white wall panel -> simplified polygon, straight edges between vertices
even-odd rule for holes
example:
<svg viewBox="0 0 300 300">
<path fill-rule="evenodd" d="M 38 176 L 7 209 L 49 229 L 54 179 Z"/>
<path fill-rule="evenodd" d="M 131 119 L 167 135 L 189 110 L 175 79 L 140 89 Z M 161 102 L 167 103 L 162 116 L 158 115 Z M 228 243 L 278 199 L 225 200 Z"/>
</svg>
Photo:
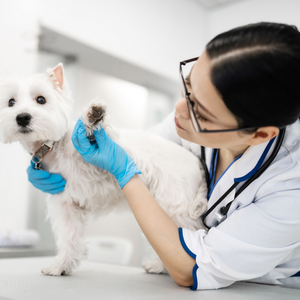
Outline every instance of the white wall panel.
<svg viewBox="0 0 300 300">
<path fill-rule="evenodd" d="M 249 0 L 247 1 L 243 1 L 239 3 L 238 2 L 231 6 L 213 10 L 209 15 L 209 32 L 208 34 L 209 40 L 218 34 L 236 27 L 251 23 L 262 22 L 273 22 L 284 23 L 297 26 L 300 30 L 300 20 L 299 16 L 300 6 L 300 0 Z"/>
<path fill-rule="evenodd" d="M 41 0 L 41 20 L 43 25 L 94 47 L 168 77 L 178 80 L 178 61 L 199 55 L 202 51 L 207 30 L 206 11 L 196 2 L 192 0 L 125 0 L 113 0 L 107 1 L 83 0 Z"/>
<path fill-rule="evenodd" d="M 11 1 L 0 0 L 0 41 L 1 45 L 0 50 L 0 77 L 4 77 L 8 75 L 26 76 L 36 72 L 38 43 L 38 0 L 9 0 Z M 30 157 L 21 146 L 18 142 L 10 144 L 5 144 L 0 143 L 0 229 L 6 228 L 9 229 L 26 228 L 28 223 L 29 191 L 32 189 L 27 180 L 26 169 L 30 162 Z"/>
</svg>

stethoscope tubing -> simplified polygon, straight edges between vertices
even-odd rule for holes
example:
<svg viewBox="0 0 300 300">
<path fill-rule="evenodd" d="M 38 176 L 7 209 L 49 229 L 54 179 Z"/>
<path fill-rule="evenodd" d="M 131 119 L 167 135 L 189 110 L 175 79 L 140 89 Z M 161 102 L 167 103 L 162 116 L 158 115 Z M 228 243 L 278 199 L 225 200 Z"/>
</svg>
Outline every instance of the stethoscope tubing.
<svg viewBox="0 0 300 300">
<path fill-rule="evenodd" d="M 273 161 L 278 153 L 279 150 L 283 142 L 284 136 L 285 136 L 286 128 L 281 128 L 276 143 L 276 144 L 272 153 L 266 162 L 260 167 L 258 171 L 247 180 L 236 193 L 234 199 L 220 209 L 221 214 L 225 216 L 229 210 L 232 203 L 244 189 L 250 185 L 253 181 L 260 177 L 260 176 L 269 166 Z M 205 219 L 227 196 L 240 182 L 235 182 L 214 204 L 202 217 L 202 222 L 208 229 L 212 228 L 205 224 Z M 204 169 L 207 182 L 207 186 L 209 186 L 209 175 L 207 167 L 205 161 L 206 161 L 205 156 L 205 147 L 201 146 L 201 159 L 200 159 Z M 213 158 L 213 162 L 215 161 Z"/>
</svg>

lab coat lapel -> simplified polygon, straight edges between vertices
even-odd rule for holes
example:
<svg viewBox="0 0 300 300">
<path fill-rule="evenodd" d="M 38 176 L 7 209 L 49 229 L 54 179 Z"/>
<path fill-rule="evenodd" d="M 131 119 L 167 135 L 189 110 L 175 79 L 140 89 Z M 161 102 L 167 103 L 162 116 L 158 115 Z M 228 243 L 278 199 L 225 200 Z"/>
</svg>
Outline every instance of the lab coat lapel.
<svg viewBox="0 0 300 300">
<path fill-rule="evenodd" d="M 271 140 L 259 145 L 249 147 L 240 159 L 236 161 L 236 168 L 234 178 L 234 182 L 243 182 L 250 178 L 262 165 L 270 156 L 275 146 L 278 136 Z"/>
<path fill-rule="evenodd" d="M 225 173 L 219 180 L 217 184 L 216 184 L 208 202 L 208 209 L 215 204 L 223 194 L 225 194 L 229 188 L 233 185 L 234 181 L 233 182 L 236 166 L 236 162 L 232 163 Z M 233 189 L 221 203 L 208 215 L 206 219 L 206 223 L 210 226 L 211 226 L 211 222 L 214 215 L 220 208 L 220 207 L 224 206 L 229 202 L 233 200 L 235 195 L 235 189 Z"/>
<path fill-rule="evenodd" d="M 211 160 L 212 154 L 212 150 L 214 149 L 206 147 L 205 148 L 205 153 L 206 163 L 208 170 L 210 170 Z"/>
<path fill-rule="evenodd" d="M 223 206 L 225 206 L 235 198 L 235 194 L 239 187 L 256 172 L 263 163 L 270 155 L 274 147 L 275 143 L 274 141 L 277 137 L 269 141 L 264 143 L 256 146 L 250 146 L 242 156 L 231 163 L 230 165 L 220 178 L 215 187 L 208 202 L 208 209 L 216 203 L 220 198 L 235 182 L 239 182 L 239 185 L 229 193 L 225 199 L 207 216 L 206 221 L 209 226 L 216 211 L 217 211 Z M 209 170 L 210 170 L 210 166 L 212 154 L 212 149 L 208 148 L 206 155 L 206 162 Z"/>
</svg>

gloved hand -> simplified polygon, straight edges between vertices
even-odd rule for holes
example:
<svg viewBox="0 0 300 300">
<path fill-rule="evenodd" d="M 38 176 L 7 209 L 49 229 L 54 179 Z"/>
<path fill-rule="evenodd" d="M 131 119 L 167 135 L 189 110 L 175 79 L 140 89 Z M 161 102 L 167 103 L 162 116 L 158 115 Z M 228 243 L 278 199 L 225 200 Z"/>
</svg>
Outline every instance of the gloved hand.
<svg viewBox="0 0 300 300">
<path fill-rule="evenodd" d="M 87 137 L 86 133 L 85 126 L 81 119 L 79 118 L 74 128 L 72 135 L 72 141 L 75 148 L 81 155 L 84 161 L 109 172 L 114 175 L 122 189 L 127 182 L 136 174 L 134 173 L 140 174 L 142 173 L 137 167 L 132 158 L 126 153 L 124 149 L 110 138 L 102 127 L 100 129 L 93 132 L 96 140 L 96 144 L 92 144 Z"/>
<path fill-rule="evenodd" d="M 57 194 L 61 192 L 65 189 L 66 182 L 62 176 L 58 174 L 50 174 L 50 173 L 43 170 L 38 170 L 34 169 L 34 164 L 31 160 L 31 164 L 27 169 L 28 179 L 32 184 L 33 186 L 42 191 L 46 193 L 55 194 Z"/>
</svg>

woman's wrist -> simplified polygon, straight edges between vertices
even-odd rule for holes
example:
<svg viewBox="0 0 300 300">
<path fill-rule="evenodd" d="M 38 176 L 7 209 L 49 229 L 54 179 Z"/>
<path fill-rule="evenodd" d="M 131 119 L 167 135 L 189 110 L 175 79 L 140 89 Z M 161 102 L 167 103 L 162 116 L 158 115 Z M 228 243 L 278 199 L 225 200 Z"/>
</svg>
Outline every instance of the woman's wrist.
<svg viewBox="0 0 300 300">
<path fill-rule="evenodd" d="M 136 181 L 137 182 L 139 179 L 138 174 L 136 173 L 125 183 L 124 184 L 122 188 L 122 189 L 124 193 L 129 192 L 127 191 L 131 189 L 131 185 L 134 185 Z"/>
<path fill-rule="evenodd" d="M 119 184 L 121 189 L 123 189 L 124 186 L 137 174 L 142 174 L 142 173 L 137 167 L 131 158 L 130 158 L 131 160 L 127 165 L 125 170 L 118 176 L 119 175 L 114 175 L 117 180 Z"/>
</svg>

